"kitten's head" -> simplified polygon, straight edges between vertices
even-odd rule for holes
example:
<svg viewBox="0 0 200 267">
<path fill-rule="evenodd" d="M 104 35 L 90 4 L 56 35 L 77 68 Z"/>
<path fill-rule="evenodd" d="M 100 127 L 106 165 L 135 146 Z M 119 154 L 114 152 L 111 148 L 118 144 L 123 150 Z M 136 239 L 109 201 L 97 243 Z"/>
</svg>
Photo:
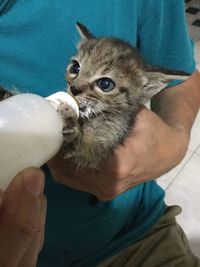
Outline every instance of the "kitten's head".
<svg viewBox="0 0 200 267">
<path fill-rule="evenodd" d="M 88 31 L 86 27 L 78 23 L 77 27 L 83 39 L 78 46 L 78 53 L 71 59 L 71 63 L 68 65 L 66 77 L 68 82 L 71 93 L 76 97 L 80 104 L 80 117 L 91 119 L 104 114 L 109 113 L 114 115 L 120 112 L 128 112 L 136 110 L 139 104 L 144 104 L 155 94 L 162 90 L 171 79 L 167 76 L 159 72 L 154 72 L 144 64 L 135 48 L 124 42 L 118 39 L 112 38 L 96 38 Z"/>
</svg>

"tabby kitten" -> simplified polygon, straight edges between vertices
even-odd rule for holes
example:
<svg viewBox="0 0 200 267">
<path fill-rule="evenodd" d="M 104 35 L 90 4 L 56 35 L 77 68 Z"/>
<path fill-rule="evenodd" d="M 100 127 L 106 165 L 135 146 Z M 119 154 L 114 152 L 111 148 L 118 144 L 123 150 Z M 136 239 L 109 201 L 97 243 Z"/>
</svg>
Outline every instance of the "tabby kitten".
<svg viewBox="0 0 200 267">
<path fill-rule="evenodd" d="M 166 87 L 167 83 L 176 78 L 175 76 L 167 75 L 157 71 L 143 62 L 136 49 L 121 40 L 113 38 L 96 38 L 90 33 L 86 27 L 79 23 L 77 23 L 78 30 L 83 40 L 79 43 L 77 54 L 71 60 L 66 72 L 66 77 L 69 87 L 68 91 L 76 98 L 79 103 L 80 116 L 78 122 L 72 112 L 69 112 L 69 108 L 64 105 L 60 107 L 60 111 L 65 121 L 65 125 L 63 132 L 65 138 L 64 149 L 66 152 L 65 157 L 71 157 L 78 167 L 88 167 L 94 169 L 98 169 L 101 161 L 107 159 L 112 152 L 119 144 L 123 144 L 125 140 L 132 130 L 136 115 L 140 105 L 144 104 L 149 101 L 151 97 Z"/>
<path fill-rule="evenodd" d="M 77 22 L 77 28 L 83 40 L 79 43 L 77 54 L 71 60 L 66 72 L 66 77 L 69 87 L 68 91 L 76 98 L 79 103 L 80 116 L 78 120 L 72 109 L 67 104 L 61 103 L 58 108 L 58 111 L 62 116 L 64 123 L 63 133 L 64 137 L 64 146 L 65 158 L 71 157 L 78 168 L 88 167 L 94 169 L 98 169 L 102 160 L 107 159 L 118 145 L 123 143 L 132 130 L 139 107 L 149 101 L 151 97 L 166 87 L 167 83 L 175 79 L 186 79 L 182 76 L 166 75 L 144 63 L 136 49 L 121 40 L 113 38 L 96 38 L 90 33 L 86 27 Z M 5 99 L 13 95 L 0 86 L 0 101 Z"/>
</svg>

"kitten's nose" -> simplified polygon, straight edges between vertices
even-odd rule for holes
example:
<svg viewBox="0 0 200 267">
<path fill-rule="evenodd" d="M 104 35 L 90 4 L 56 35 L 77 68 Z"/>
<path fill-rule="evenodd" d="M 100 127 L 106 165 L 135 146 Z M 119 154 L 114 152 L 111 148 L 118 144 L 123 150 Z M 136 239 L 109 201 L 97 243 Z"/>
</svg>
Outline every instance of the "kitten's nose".
<svg viewBox="0 0 200 267">
<path fill-rule="evenodd" d="M 82 90 L 79 89 L 74 86 L 70 86 L 70 89 L 73 95 L 76 96 L 81 93 L 82 93 Z"/>
</svg>

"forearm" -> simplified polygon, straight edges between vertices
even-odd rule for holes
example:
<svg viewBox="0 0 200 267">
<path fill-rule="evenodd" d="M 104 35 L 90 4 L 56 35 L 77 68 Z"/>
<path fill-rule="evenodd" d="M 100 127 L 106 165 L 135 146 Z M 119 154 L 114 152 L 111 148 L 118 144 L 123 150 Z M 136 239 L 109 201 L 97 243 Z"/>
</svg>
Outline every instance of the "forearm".
<svg viewBox="0 0 200 267">
<path fill-rule="evenodd" d="M 200 74 L 196 70 L 191 77 L 181 84 L 164 90 L 157 95 L 152 99 L 151 106 L 153 111 L 158 114 L 160 118 L 170 126 L 185 133 L 189 138 L 191 128 L 195 118 L 200 106 Z"/>
</svg>

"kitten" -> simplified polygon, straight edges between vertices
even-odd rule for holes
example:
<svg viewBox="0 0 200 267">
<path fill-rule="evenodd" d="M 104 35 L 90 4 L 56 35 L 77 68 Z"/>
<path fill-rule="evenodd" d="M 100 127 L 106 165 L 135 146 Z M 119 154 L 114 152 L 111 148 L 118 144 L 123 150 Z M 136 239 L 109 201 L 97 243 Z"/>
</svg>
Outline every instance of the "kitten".
<svg viewBox="0 0 200 267">
<path fill-rule="evenodd" d="M 63 134 L 65 138 L 64 148 L 65 152 L 65 157 L 71 157 L 78 168 L 87 167 L 94 169 L 98 169 L 101 162 L 107 159 L 112 152 L 119 144 L 123 144 L 128 135 L 131 133 L 139 107 L 149 101 L 151 97 L 166 87 L 167 83 L 179 77 L 171 75 L 167 75 L 155 70 L 150 66 L 144 63 L 136 49 L 121 40 L 113 38 L 96 38 L 90 33 L 86 27 L 79 23 L 77 23 L 78 30 L 83 40 L 79 43 L 77 54 L 72 58 L 70 63 L 67 68 L 66 77 L 69 87 L 68 91 L 76 98 L 79 103 L 80 116 L 78 122 L 72 112 L 69 112 L 69 108 L 64 105 L 60 107 L 60 111 L 65 121 L 65 126 L 63 130 Z"/>
<path fill-rule="evenodd" d="M 166 75 L 144 63 L 136 49 L 121 40 L 113 38 L 96 38 L 90 33 L 86 27 L 77 22 L 77 28 L 83 40 L 79 43 L 77 54 L 72 58 L 70 63 L 67 68 L 66 77 L 69 87 L 68 92 L 76 98 L 79 103 L 80 116 L 78 120 L 72 109 L 66 103 L 61 103 L 58 108 L 58 111 L 62 116 L 64 123 L 63 133 L 64 137 L 64 143 L 63 147 L 65 154 L 65 158 L 71 158 L 78 168 L 88 167 L 94 169 L 98 169 L 102 160 L 106 160 L 117 146 L 123 143 L 132 131 L 135 120 L 139 107 L 149 101 L 151 97 L 166 87 L 167 83 L 175 79 L 186 79 L 182 76 Z M 0 86 L 0 101 L 12 95 Z"/>
</svg>

